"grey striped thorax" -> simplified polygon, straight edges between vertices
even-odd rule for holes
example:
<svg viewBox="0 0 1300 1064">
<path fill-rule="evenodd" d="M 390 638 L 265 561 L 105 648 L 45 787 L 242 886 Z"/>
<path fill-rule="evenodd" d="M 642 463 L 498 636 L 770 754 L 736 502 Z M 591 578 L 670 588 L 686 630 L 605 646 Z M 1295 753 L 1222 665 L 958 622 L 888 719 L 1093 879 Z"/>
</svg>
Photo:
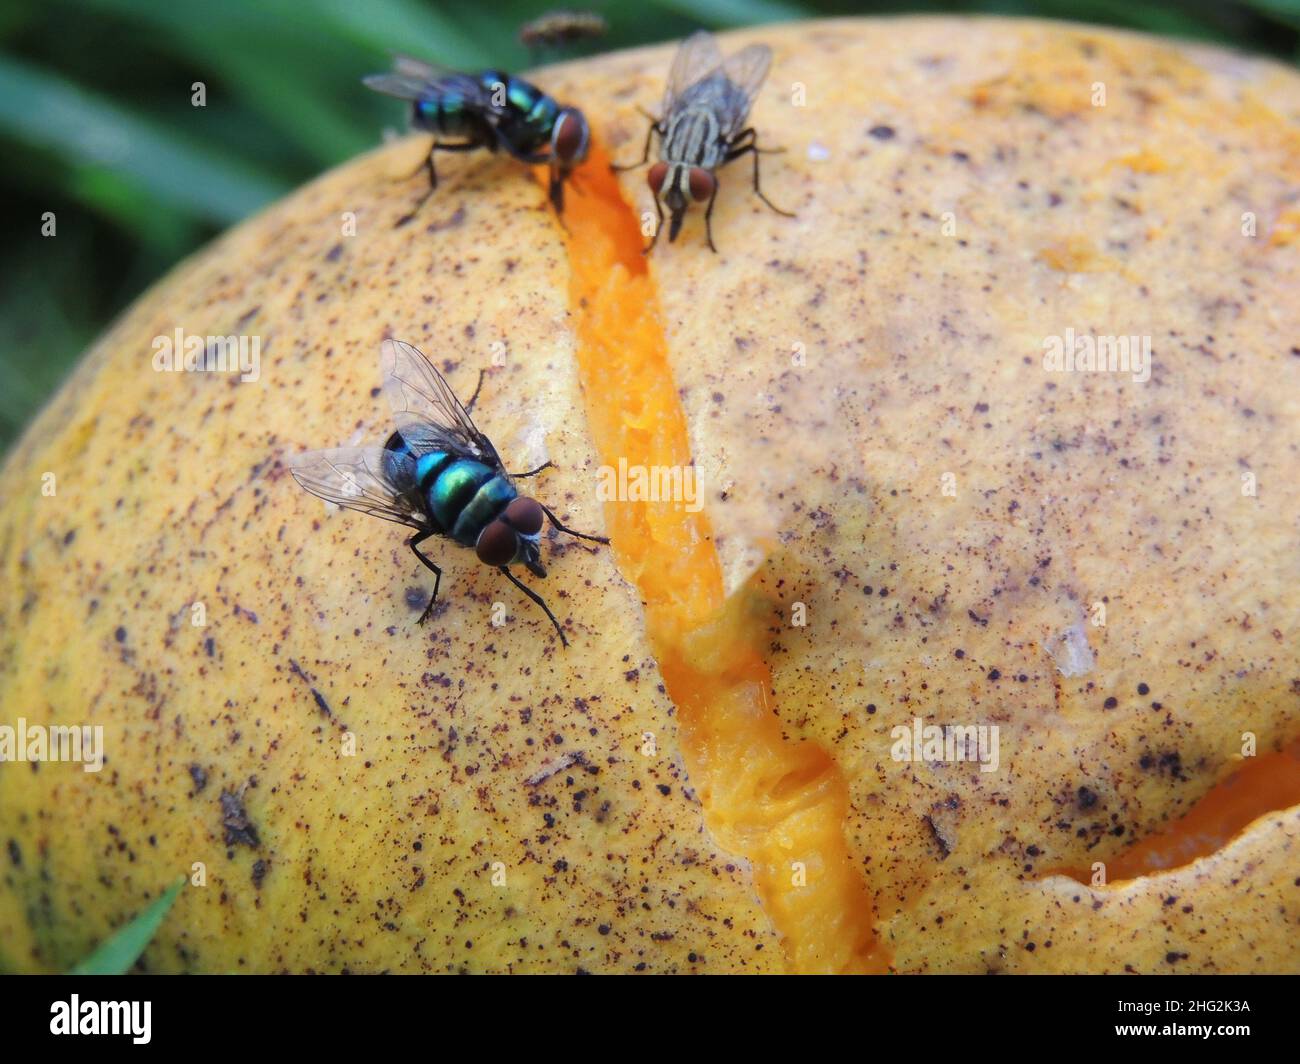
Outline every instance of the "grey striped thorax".
<svg viewBox="0 0 1300 1064">
<path fill-rule="evenodd" d="M 663 138 L 660 156 L 665 162 L 713 170 L 721 164 L 726 147 L 720 136 L 720 127 L 714 110 L 709 107 L 691 107 L 677 111 L 670 117 L 667 131 Z"/>
</svg>

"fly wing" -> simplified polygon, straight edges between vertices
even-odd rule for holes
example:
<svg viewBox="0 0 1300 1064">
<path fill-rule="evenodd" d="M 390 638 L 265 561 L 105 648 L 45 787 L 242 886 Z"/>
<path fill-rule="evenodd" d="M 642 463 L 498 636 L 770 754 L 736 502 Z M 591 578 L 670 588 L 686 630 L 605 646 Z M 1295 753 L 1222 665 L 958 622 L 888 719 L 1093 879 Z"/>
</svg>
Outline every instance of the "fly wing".
<svg viewBox="0 0 1300 1064">
<path fill-rule="evenodd" d="M 722 57 L 713 34 L 705 30 L 699 30 L 686 39 L 679 47 L 670 70 L 661 114 L 661 118 L 667 118 L 673 111 L 676 104 L 691 86 L 722 65 Z"/>
<path fill-rule="evenodd" d="M 719 117 L 720 125 L 724 138 L 729 139 L 742 129 L 753 102 L 767 75 L 772 59 L 771 49 L 765 44 L 752 44 L 729 57 L 723 65 L 722 72 L 736 91 L 727 93 L 727 103 Z"/>
<path fill-rule="evenodd" d="M 367 87 L 382 94 L 409 101 L 428 99 L 454 92 L 471 103 L 481 105 L 488 101 L 489 95 L 482 85 L 471 76 L 444 69 L 407 56 L 394 56 L 392 72 L 366 76 L 362 80 Z"/>
<path fill-rule="evenodd" d="M 393 58 L 393 73 L 429 81 L 435 81 L 452 72 L 447 69 L 402 53 L 394 53 Z"/>
<path fill-rule="evenodd" d="M 430 449 L 434 446 L 481 461 L 504 473 L 504 467 L 492 443 L 474 424 L 471 417 L 440 373 L 421 351 L 410 344 L 396 340 L 385 340 L 381 347 L 381 369 L 384 391 L 403 436 L 417 450 Z"/>
<path fill-rule="evenodd" d="M 349 447 L 308 452 L 294 457 L 289 462 L 290 472 L 299 485 L 309 492 L 330 503 L 417 528 L 423 527 L 420 518 L 393 487 L 385 474 L 386 464 L 390 459 L 382 447 Z"/>
<path fill-rule="evenodd" d="M 437 92 L 436 86 L 424 80 L 394 73 L 367 75 L 362 80 L 363 84 L 371 90 L 388 96 L 407 101 L 416 101 L 434 96 Z"/>
</svg>

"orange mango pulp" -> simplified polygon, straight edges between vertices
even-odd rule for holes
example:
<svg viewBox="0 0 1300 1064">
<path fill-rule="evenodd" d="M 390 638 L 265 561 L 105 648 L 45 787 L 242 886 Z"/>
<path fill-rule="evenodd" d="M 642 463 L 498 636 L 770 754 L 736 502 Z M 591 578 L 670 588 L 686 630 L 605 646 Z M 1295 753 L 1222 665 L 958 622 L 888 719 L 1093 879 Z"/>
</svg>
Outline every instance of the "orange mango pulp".
<svg viewBox="0 0 1300 1064">
<path fill-rule="evenodd" d="M 725 603 L 721 569 L 707 518 L 674 503 L 610 502 L 607 523 L 620 571 L 641 591 L 648 632 L 679 715 L 684 758 L 711 831 L 725 848 L 751 861 L 756 887 L 797 972 L 883 971 L 887 963 L 875 944 L 870 893 L 849 855 L 842 831 L 849 799 L 845 779 L 825 752 L 812 745 L 786 741 L 766 698 L 771 685 L 768 666 L 752 645 L 752 619 Z M 684 468 L 692 461 L 688 433 L 672 376 L 642 235 L 609 170 L 607 155 L 598 146 L 583 173 L 582 193 L 570 197 L 565 217 L 572 273 L 570 300 L 577 319 L 580 371 L 593 435 L 603 461 L 614 466 L 623 457 L 630 466 Z"/>
</svg>

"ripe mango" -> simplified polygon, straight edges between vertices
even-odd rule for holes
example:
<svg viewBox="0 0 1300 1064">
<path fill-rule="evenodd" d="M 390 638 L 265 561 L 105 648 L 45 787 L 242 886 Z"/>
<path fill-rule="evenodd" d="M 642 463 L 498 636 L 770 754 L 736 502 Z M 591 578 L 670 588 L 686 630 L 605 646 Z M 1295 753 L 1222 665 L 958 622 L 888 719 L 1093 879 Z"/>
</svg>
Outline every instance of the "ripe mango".
<svg viewBox="0 0 1300 1064">
<path fill-rule="evenodd" d="M 637 159 L 673 53 L 668 45 L 551 68 L 536 80 L 586 110 L 597 144 L 556 220 L 541 184 L 511 160 L 476 154 L 439 159 L 440 189 L 411 219 L 425 138 L 403 139 L 329 173 L 183 263 L 115 323 L 5 461 L 0 519 L 0 725 L 103 727 L 105 764 L 0 762 L 0 962 L 19 971 L 64 971 L 184 873 L 192 880 L 140 962 L 156 971 L 1151 972 L 1300 971 L 1294 900 L 1300 860 L 1299 730 L 1300 246 L 1294 241 L 1300 77 L 1270 62 L 1114 31 L 1023 21 L 906 18 L 795 24 L 723 36 L 724 51 L 760 39 L 775 59 L 754 107 L 766 195 L 797 218 L 770 213 L 752 193 L 749 158 L 721 170 L 711 254 L 697 208 L 677 241 L 641 255 L 654 214 L 642 171 L 612 175 L 607 163 Z M 474 417 L 514 470 L 556 464 L 525 486 L 575 528 L 610 534 L 612 548 L 549 537 L 542 592 L 569 633 L 565 652 L 544 616 L 469 552 L 429 544 L 446 573 L 432 623 L 415 625 L 432 585 L 394 526 L 324 507 L 288 477 L 286 459 L 304 449 L 383 440 L 392 424 L 378 389 L 378 346 L 389 335 L 422 347 L 464 398 L 488 369 Z M 257 373 L 159 372 L 157 338 L 256 337 Z M 628 498 L 633 471 L 676 473 L 677 499 Z M 1128 361 L 1114 371 L 1064 365 L 1063 350 L 1113 357 L 1123 337 Z"/>
</svg>

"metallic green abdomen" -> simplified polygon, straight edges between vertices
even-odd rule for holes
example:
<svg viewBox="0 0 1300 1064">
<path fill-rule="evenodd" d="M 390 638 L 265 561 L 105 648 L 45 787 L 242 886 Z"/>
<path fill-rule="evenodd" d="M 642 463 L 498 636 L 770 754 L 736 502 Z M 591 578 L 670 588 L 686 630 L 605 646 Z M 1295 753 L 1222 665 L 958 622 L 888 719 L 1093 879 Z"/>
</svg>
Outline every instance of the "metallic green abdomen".
<svg viewBox="0 0 1300 1064">
<path fill-rule="evenodd" d="M 467 546 L 474 546 L 483 528 L 500 514 L 517 493 L 512 485 L 489 466 L 469 459 L 458 459 L 442 469 L 427 492 L 429 508 L 440 525 L 458 542 Z"/>
<path fill-rule="evenodd" d="M 417 127 L 433 132 L 455 137 L 466 137 L 478 132 L 480 122 L 463 95 L 453 92 L 447 92 L 435 98 L 414 102 L 414 123 Z"/>
</svg>

